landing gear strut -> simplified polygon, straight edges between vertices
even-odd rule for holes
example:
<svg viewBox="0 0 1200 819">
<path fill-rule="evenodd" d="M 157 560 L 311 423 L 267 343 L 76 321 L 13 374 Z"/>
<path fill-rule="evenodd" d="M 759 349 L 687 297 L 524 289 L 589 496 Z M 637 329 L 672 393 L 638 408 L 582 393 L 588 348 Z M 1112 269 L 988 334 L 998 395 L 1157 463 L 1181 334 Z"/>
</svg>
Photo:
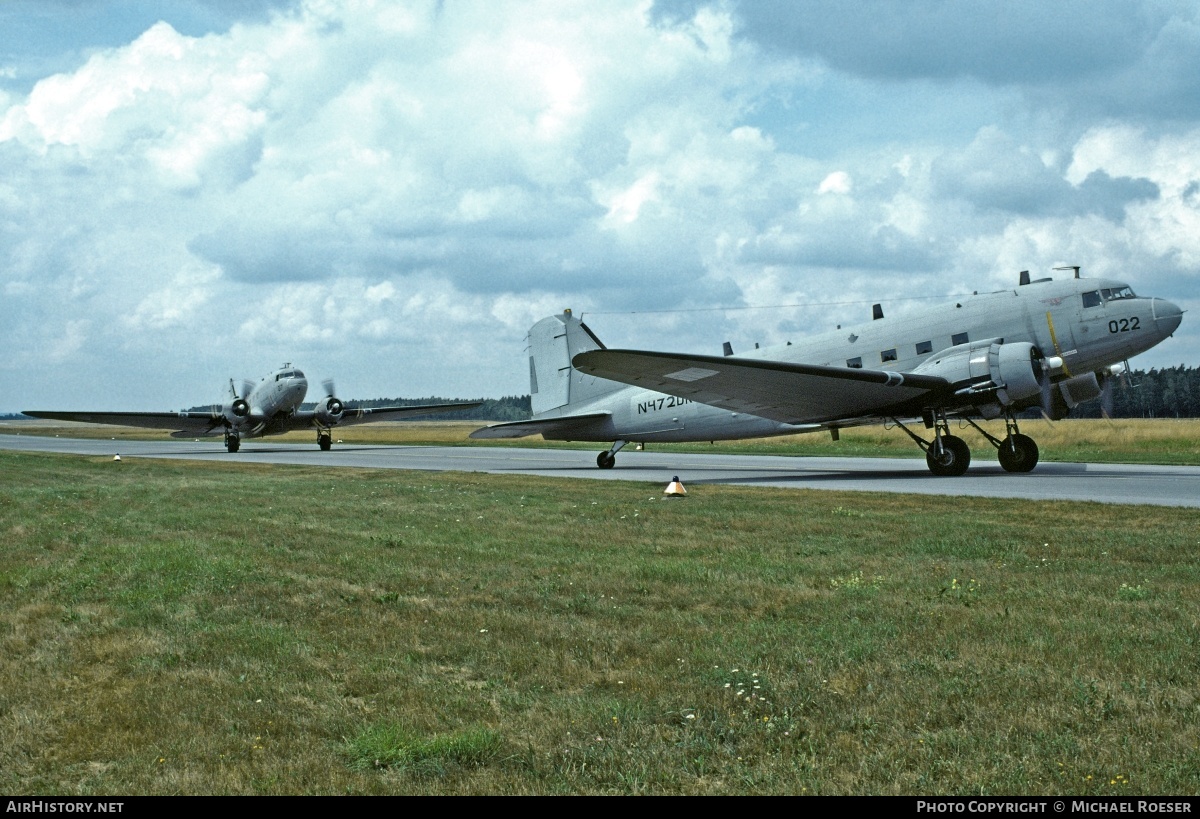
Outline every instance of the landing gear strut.
<svg viewBox="0 0 1200 819">
<path fill-rule="evenodd" d="M 331 432 L 328 430 L 319 430 L 317 438 L 318 446 L 321 451 L 330 451 L 332 444 Z"/>
<path fill-rule="evenodd" d="M 235 453 L 239 451 L 240 445 L 240 438 L 236 433 L 226 432 L 225 437 L 225 445 L 229 453 Z"/>
<path fill-rule="evenodd" d="M 596 460 L 598 467 L 602 469 L 611 469 L 615 464 L 615 455 L 625 446 L 627 442 L 623 440 L 617 440 L 610 449 L 599 453 Z"/>
<path fill-rule="evenodd" d="M 937 409 L 930 412 L 926 424 L 934 429 L 934 440 L 930 443 L 914 433 L 896 419 L 892 421 L 911 437 L 925 453 L 928 467 L 933 474 L 939 476 L 961 476 L 968 470 L 971 457 L 970 449 L 963 439 L 950 434 L 948 423 L 943 410 Z"/>
<path fill-rule="evenodd" d="M 1006 435 L 1004 439 L 1000 439 L 988 433 L 968 418 L 968 422 L 974 427 L 997 448 L 999 463 L 1005 471 L 1013 473 L 1024 473 L 1032 471 L 1039 459 L 1039 450 L 1033 439 L 1020 433 L 1016 418 L 1010 413 L 1005 415 Z"/>
</svg>

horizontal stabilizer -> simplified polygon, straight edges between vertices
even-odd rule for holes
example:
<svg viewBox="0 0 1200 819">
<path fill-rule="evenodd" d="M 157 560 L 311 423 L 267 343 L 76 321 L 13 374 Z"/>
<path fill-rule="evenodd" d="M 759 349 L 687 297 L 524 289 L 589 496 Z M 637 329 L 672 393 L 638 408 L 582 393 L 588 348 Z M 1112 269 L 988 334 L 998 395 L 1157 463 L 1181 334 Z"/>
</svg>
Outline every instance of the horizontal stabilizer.
<svg viewBox="0 0 1200 819">
<path fill-rule="evenodd" d="M 472 439 L 508 439 L 525 437 L 531 435 L 564 432 L 591 424 L 611 417 L 611 412 L 604 411 L 545 419 L 510 422 L 491 425 L 474 431 L 468 436 Z"/>
</svg>

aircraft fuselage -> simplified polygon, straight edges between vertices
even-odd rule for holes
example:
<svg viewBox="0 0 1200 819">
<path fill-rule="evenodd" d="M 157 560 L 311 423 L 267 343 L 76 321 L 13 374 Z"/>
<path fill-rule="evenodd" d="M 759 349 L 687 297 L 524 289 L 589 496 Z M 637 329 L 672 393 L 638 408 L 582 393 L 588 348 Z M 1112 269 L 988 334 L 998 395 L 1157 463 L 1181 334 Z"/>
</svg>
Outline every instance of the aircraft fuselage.
<svg viewBox="0 0 1200 819">
<path fill-rule="evenodd" d="M 1045 358 L 1058 364 L 1052 375 L 1056 402 L 1067 409 L 1098 394 L 1104 370 L 1156 345 L 1174 332 L 1181 320 L 1181 309 L 1167 300 L 1136 296 L 1125 283 L 1107 279 L 1074 278 L 1057 280 L 1045 279 L 998 292 L 974 295 L 893 318 L 869 320 L 794 342 L 750 351 L 733 357 L 907 374 L 917 371 L 951 348 L 988 340 L 1032 344 Z M 572 429 L 544 433 L 545 438 L 584 441 L 672 442 L 733 439 L 804 432 L 828 426 L 823 423 L 787 423 L 719 408 L 663 393 L 631 386 L 588 403 L 571 405 L 570 412 L 581 414 L 597 408 L 611 412 L 609 416 Z M 980 415 L 966 396 L 957 404 L 940 408 L 952 412 Z M 584 388 L 596 377 L 572 370 L 570 377 Z M 915 416 L 923 411 L 921 405 L 897 408 Z"/>
</svg>

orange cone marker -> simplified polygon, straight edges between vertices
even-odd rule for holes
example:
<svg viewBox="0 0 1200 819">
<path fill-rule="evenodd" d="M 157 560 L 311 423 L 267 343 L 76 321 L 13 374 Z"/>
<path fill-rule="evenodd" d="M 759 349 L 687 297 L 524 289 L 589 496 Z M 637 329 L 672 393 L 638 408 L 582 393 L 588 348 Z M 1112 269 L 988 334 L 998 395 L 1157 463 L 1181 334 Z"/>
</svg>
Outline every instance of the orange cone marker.
<svg viewBox="0 0 1200 819">
<path fill-rule="evenodd" d="M 680 481 L 678 476 L 674 476 L 664 492 L 665 495 L 673 497 L 681 497 L 686 496 L 687 492 Z"/>
</svg>

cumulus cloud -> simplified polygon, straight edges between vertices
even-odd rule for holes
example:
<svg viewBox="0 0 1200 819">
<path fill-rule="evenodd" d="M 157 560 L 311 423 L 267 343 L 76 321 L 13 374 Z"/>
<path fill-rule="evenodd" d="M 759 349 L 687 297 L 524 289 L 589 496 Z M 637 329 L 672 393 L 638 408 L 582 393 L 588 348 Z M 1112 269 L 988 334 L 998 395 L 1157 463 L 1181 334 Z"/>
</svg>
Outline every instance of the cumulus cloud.
<svg viewBox="0 0 1200 819">
<path fill-rule="evenodd" d="M 14 48 L 0 86 L 0 272 L 8 378 L 52 404 L 58 366 L 85 373 L 77 404 L 102 395 L 110 409 L 146 404 L 161 388 L 145 372 L 189 372 L 209 383 L 250 376 L 285 359 L 324 368 L 344 385 L 385 382 L 395 393 L 502 394 L 527 389 L 521 357 L 525 329 L 543 315 L 568 307 L 593 314 L 615 344 L 712 350 L 724 337 L 769 342 L 839 321 L 824 304 L 978 290 L 1019 270 L 1067 263 L 1164 272 L 1149 285 L 1196 281 L 1197 137 L 1194 72 L 1185 70 L 1195 45 L 1196 12 L 1169 2 L 1066 5 L 939 3 L 804 4 L 726 0 L 496 3 L 461 0 L 261 2 L 249 8 L 207 0 L 140 19 L 125 5 L 120 26 L 97 27 L 93 42 L 71 25 L 50 62 Z M 29 3 L 4 7 L 45 43 L 52 38 Z M 810 307 L 704 314 L 653 312 L 801 303 Z M 141 372 L 114 396 L 118 367 Z M 1169 128 L 1155 122 L 1174 106 Z"/>
</svg>

